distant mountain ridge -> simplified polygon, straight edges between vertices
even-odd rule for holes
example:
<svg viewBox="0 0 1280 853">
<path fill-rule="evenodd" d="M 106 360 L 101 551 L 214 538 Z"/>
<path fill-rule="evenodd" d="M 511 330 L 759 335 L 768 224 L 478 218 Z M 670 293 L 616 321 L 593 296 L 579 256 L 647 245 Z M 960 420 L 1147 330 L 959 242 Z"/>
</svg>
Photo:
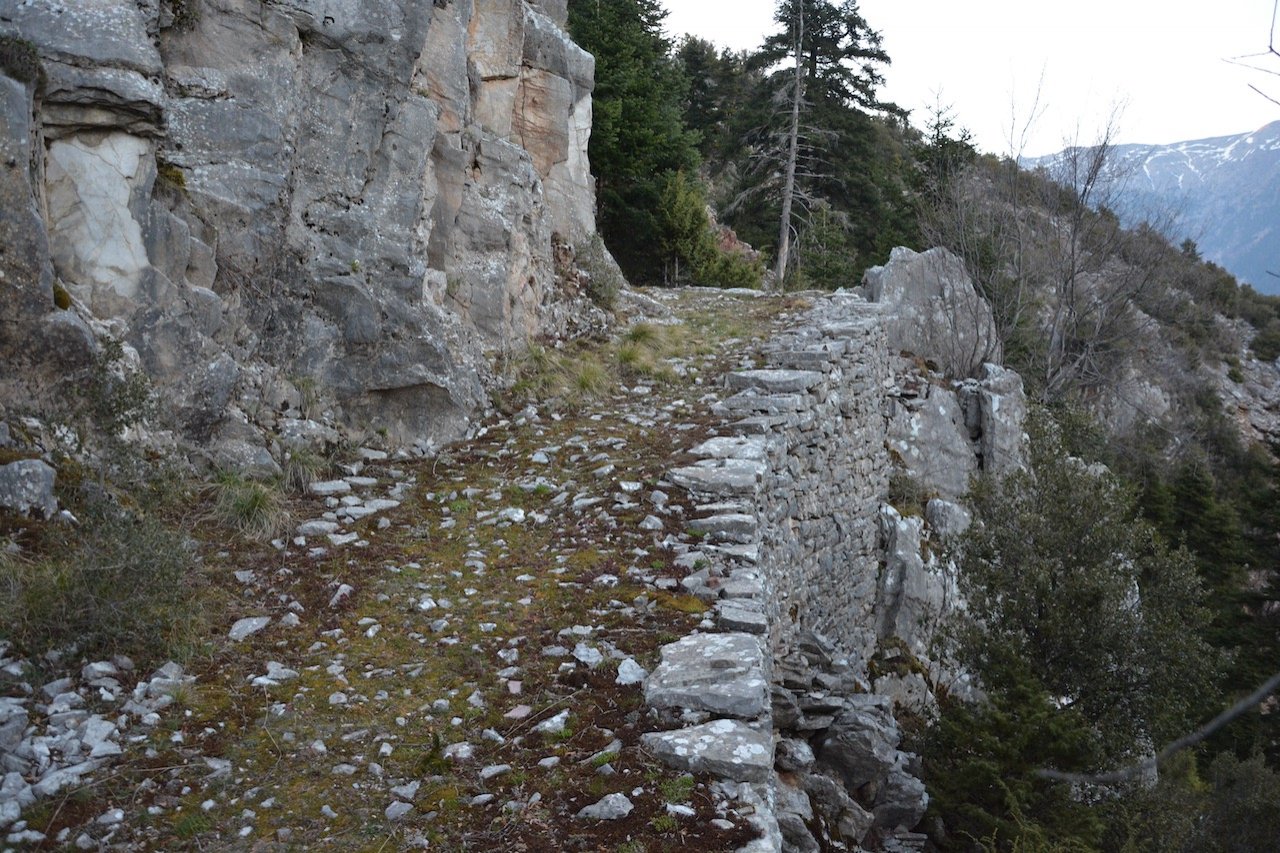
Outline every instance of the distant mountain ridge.
<svg viewBox="0 0 1280 853">
<path fill-rule="evenodd" d="M 1116 211 L 1128 226 L 1147 220 L 1150 211 L 1178 211 L 1177 218 L 1168 236 L 1178 242 L 1187 237 L 1195 241 L 1202 255 L 1260 291 L 1280 295 L 1280 236 L 1280 120 L 1252 132 L 1162 145 L 1128 144 L 1114 146 L 1114 175 L 1118 176 Z M 1027 160 L 1027 165 L 1051 167 L 1065 155 L 1061 153 Z"/>
</svg>

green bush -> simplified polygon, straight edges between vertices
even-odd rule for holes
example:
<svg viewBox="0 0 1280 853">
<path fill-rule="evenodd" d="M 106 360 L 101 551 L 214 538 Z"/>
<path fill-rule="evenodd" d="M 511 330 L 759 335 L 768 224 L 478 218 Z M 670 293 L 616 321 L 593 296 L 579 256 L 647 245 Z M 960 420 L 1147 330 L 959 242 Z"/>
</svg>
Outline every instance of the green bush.
<svg viewBox="0 0 1280 853">
<path fill-rule="evenodd" d="M 760 262 L 720 247 L 708 213 L 706 195 L 701 185 L 681 171 L 670 175 L 663 187 L 658 218 L 665 282 L 671 284 L 693 284 L 705 286 L 759 288 L 764 271 Z"/>
<path fill-rule="evenodd" d="M 1105 814 L 1089 810 L 1070 786 L 1037 777 L 1038 768 L 1096 773 L 1127 765 L 1155 745 L 1156 749 L 1191 730 L 1216 704 L 1215 682 L 1222 659 L 1204 640 L 1211 618 L 1190 552 L 1168 548 L 1150 524 L 1137 517 L 1136 496 L 1109 472 L 1093 470 L 1064 452 L 1058 431 L 1041 416 L 1031 420 L 1031 467 L 998 480 L 978 480 L 971 495 L 975 523 L 955 548 L 959 585 L 968 607 L 951 618 L 944 644 L 955 652 L 958 667 L 975 675 L 988 697 L 980 704 L 946 703 L 926 754 L 926 782 L 936 797 L 935 813 L 951 833 L 993 849 L 1048 849 L 1047 843 L 1068 845 L 1057 849 L 1089 849 L 1099 845 Z"/>
<path fill-rule="evenodd" d="M 1258 331 L 1251 343 L 1251 348 L 1258 359 L 1265 361 L 1273 361 L 1280 356 L 1280 319 L 1272 319 Z"/>
<path fill-rule="evenodd" d="M 86 656 L 119 652 L 156 658 L 173 657 L 192 634 L 195 612 L 191 554 L 183 539 L 158 521 L 104 502 L 81 510 L 81 527 L 48 528 L 45 546 L 36 557 L 0 554 L 0 636 L 10 640 L 23 653 L 34 658 L 49 650 L 73 646 Z"/>
<path fill-rule="evenodd" d="M 130 426 L 148 418 L 156 412 L 156 405 L 148 378 L 142 371 L 134 369 L 125 363 L 122 342 L 112 338 L 102 340 L 102 347 L 89 371 L 88 379 L 78 390 L 83 402 L 83 414 L 90 427 L 100 432 L 109 440 L 117 439 Z"/>
</svg>

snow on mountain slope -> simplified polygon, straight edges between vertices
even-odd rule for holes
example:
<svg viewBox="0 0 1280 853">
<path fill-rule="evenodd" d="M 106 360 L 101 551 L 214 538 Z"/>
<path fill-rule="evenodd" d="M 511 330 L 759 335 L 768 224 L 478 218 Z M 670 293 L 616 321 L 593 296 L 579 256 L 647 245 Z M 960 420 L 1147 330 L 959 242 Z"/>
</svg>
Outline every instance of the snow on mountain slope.
<svg viewBox="0 0 1280 853">
<path fill-rule="evenodd" d="M 1111 193 L 1115 199 L 1113 207 L 1127 225 L 1161 221 L 1170 210 L 1175 214 L 1174 224 L 1164 229 L 1175 243 L 1189 237 L 1195 241 L 1204 257 L 1215 262 L 1263 292 L 1280 293 L 1280 229 L 1280 120 L 1249 133 L 1162 145 L 1122 144 L 1114 147 Z M 1052 173 L 1064 154 L 1027 160 L 1028 167 L 1045 166 Z"/>
</svg>

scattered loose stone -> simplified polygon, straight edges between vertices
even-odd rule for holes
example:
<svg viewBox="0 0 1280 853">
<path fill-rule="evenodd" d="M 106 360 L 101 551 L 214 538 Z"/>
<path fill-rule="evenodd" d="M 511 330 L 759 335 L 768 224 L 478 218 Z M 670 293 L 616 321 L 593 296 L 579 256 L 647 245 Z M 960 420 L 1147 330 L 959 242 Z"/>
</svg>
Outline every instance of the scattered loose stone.
<svg viewBox="0 0 1280 853">
<path fill-rule="evenodd" d="M 388 821 L 397 821 L 409 814 L 414 808 L 411 804 L 400 801 L 396 801 L 389 805 L 385 811 L 385 816 Z"/>
<path fill-rule="evenodd" d="M 544 734 L 555 735 L 562 733 L 566 728 L 570 715 L 570 711 L 566 709 L 553 717 L 535 726 L 534 731 Z"/>
<path fill-rule="evenodd" d="M 240 642 L 267 627 L 273 619 L 268 616 L 242 618 L 233 625 L 228 634 L 228 638 L 234 642 Z"/>
<path fill-rule="evenodd" d="M 632 659 L 628 658 L 620 663 L 618 667 L 618 673 L 614 683 L 625 686 L 640 683 L 647 677 L 647 671 Z"/>
<path fill-rule="evenodd" d="M 630 799 L 620 793 L 614 793 L 606 796 L 596 803 L 580 810 L 577 814 L 577 818 L 601 820 L 615 820 L 625 817 L 630 814 L 634 807 Z"/>
</svg>

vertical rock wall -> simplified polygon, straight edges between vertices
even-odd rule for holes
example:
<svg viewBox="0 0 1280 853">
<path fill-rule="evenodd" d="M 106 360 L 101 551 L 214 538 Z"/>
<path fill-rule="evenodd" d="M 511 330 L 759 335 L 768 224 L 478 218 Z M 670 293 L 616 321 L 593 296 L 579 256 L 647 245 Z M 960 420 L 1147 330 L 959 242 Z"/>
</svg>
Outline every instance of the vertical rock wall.
<svg viewBox="0 0 1280 853">
<path fill-rule="evenodd" d="M 484 396 L 485 353 L 515 349 L 540 331 L 555 293 L 551 233 L 572 241 L 594 232 L 594 193 L 586 156 L 595 61 L 564 34 L 565 4 L 556 0 L 180 0 L 0 0 L 0 39 L 38 53 L 36 72 L 26 75 L 9 60 L 0 71 L 0 145 L 4 146 L 2 237 L 18 250 L 0 255 L 7 304 L 21 307 L 4 321 L 0 350 L 47 365 L 70 334 L 85 361 L 95 346 L 89 328 L 124 338 L 168 399 L 186 437 L 202 442 L 245 438 L 245 428 L 305 384 L 338 402 L 340 415 L 404 440 L 441 441 L 458 436 Z M 5 399 L 39 393 L 15 371 L 2 376 Z"/>
</svg>

